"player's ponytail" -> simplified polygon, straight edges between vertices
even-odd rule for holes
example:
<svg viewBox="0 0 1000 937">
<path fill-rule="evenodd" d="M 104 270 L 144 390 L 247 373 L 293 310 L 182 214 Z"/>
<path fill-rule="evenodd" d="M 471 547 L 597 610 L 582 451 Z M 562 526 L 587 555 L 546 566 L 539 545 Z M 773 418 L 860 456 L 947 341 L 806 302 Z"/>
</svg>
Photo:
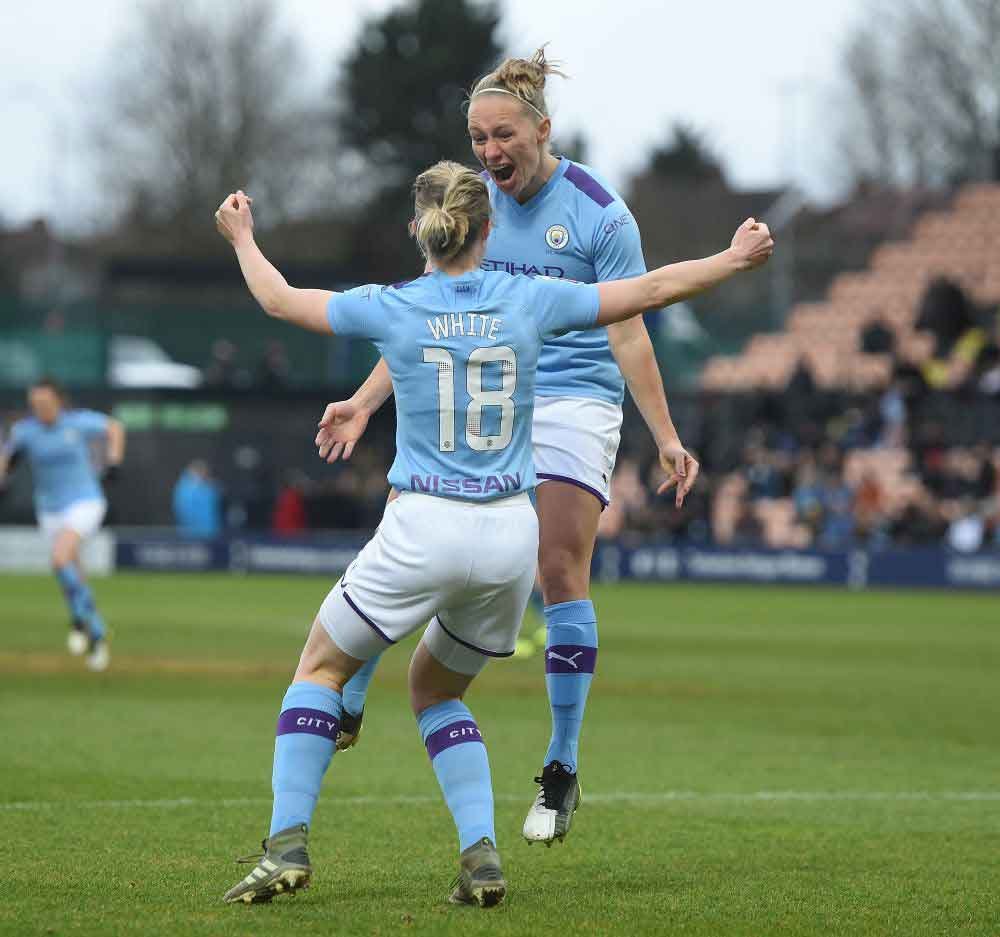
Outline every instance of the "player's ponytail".
<svg viewBox="0 0 1000 937">
<path fill-rule="evenodd" d="M 454 162 L 442 161 L 420 174 L 414 184 L 415 210 L 413 233 L 424 255 L 439 263 L 452 261 L 476 241 L 490 217 L 489 196 L 484 182 L 476 172 Z"/>
<path fill-rule="evenodd" d="M 544 93 L 547 77 L 554 74 L 567 77 L 560 69 L 560 63 L 547 60 L 544 46 L 537 50 L 530 59 L 507 58 L 492 72 L 480 78 L 474 86 L 470 95 L 470 100 L 480 94 L 492 92 L 512 95 L 524 103 L 528 112 L 538 121 L 548 117 L 549 113 Z"/>
</svg>

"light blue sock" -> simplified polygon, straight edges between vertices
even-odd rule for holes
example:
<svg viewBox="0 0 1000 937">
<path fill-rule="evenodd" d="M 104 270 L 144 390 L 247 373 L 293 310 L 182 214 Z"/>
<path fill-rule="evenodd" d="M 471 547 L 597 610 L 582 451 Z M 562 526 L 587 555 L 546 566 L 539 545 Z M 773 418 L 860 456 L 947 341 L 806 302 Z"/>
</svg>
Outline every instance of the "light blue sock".
<svg viewBox="0 0 1000 937">
<path fill-rule="evenodd" d="M 458 830 L 460 850 L 464 850 L 484 837 L 496 844 L 493 795 L 488 757 L 481 733 L 468 708 L 457 699 L 427 707 L 418 717 L 418 725 L 447 805 Z"/>
<path fill-rule="evenodd" d="M 578 743 L 586 702 L 596 663 L 598 641 L 597 636 L 596 615 L 591 600 L 577 600 L 550 605 L 544 609 L 547 628 L 546 666 L 546 682 L 552 717 L 552 733 L 548 750 L 545 757 L 545 765 L 557 760 L 574 773 L 577 769 Z"/>
<path fill-rule="evenodd" d="M 91 639 L 95 641 L 105 638 L 104 623 L 96 608 L 90 588 L 72 563 L 55 569 L 55 575 L 62 588 L 64 596 L 73 618 L 83 622 Z"/>
<path fill-rule="evenodd" d="M 370 659 L 347 681 L 343 688 L 343 710 L 355 716 L 359 715 L 364 707 L 369 685 L 381 656 L 381 652 Z"/>
<path fill-rule="evenodd" d="M 342 710 L 341 694 L 331 689 L 307 682 L 296 682 L 289 687 L 283 699 L 277 726 L 272 781 L 274 801 L 269 835 L 299 824 L 309 825 L 317 802 L 323 777 L 332 758 Z"/>
</svg>

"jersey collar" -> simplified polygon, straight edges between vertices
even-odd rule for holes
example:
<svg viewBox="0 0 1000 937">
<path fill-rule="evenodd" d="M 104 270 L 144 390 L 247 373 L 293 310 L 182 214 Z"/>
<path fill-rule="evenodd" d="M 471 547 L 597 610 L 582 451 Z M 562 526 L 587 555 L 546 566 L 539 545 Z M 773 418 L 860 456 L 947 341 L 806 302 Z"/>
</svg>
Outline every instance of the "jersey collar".
<svg viewBox="0 0 1000 937">
<path fill-rule="evenodd" d="M 564 157 L 559 157 L 559 164 L 554 172 L 541 188 L 526 202 L 521 204 L 513 197 L 497 189 L 497 196 L 503 199 L 505 208 L 509 207 L 511 211 L 527 214 L 534 211 L 548 199 L 571 164 L 569 160 Z"/>
</svg>

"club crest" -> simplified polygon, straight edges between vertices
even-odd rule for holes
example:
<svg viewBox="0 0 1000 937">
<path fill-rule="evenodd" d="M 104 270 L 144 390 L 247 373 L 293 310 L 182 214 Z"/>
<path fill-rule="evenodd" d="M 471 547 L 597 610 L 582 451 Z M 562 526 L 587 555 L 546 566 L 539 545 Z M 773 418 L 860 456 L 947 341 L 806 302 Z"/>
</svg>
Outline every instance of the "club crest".
<svg viewBox="0 0 1000 937">
<path fill-rule="evenodd" d="M 569 237 L 567 227 L 557 224 L 549 227 L 545 234 L 545 240 L 547 245 L 553 250 L 559 251 L 563 249 L 567 246 Z"/>
</svg>

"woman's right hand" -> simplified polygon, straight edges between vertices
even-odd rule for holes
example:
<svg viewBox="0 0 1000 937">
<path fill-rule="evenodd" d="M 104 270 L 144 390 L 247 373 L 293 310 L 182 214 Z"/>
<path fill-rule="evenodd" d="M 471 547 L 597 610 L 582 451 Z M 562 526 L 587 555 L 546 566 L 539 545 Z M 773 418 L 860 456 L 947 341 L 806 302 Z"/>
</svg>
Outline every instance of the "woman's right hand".
<svg viewBox="0 0 1000 937">
<path fill-rule="evenodd" d="M 251 211 L 252 199 L 240 190 L 231 194 L 224 200 L 215 214 L 216 226 L 218 231 L 234 248 L 253 241 L 253 219 Z"/>
<path fill-rule="evenodd" d="M 346 461 L 351 457 L 356 443 L 363 435 L 370 417 L 370 412 L 356 403 L 353 399 L 328 404 L 319 423 L 319 428 L 315 441 L 319 451 L 319 456 L 329 463 L 334 463 L 339 457 Z"/>
</svg>

